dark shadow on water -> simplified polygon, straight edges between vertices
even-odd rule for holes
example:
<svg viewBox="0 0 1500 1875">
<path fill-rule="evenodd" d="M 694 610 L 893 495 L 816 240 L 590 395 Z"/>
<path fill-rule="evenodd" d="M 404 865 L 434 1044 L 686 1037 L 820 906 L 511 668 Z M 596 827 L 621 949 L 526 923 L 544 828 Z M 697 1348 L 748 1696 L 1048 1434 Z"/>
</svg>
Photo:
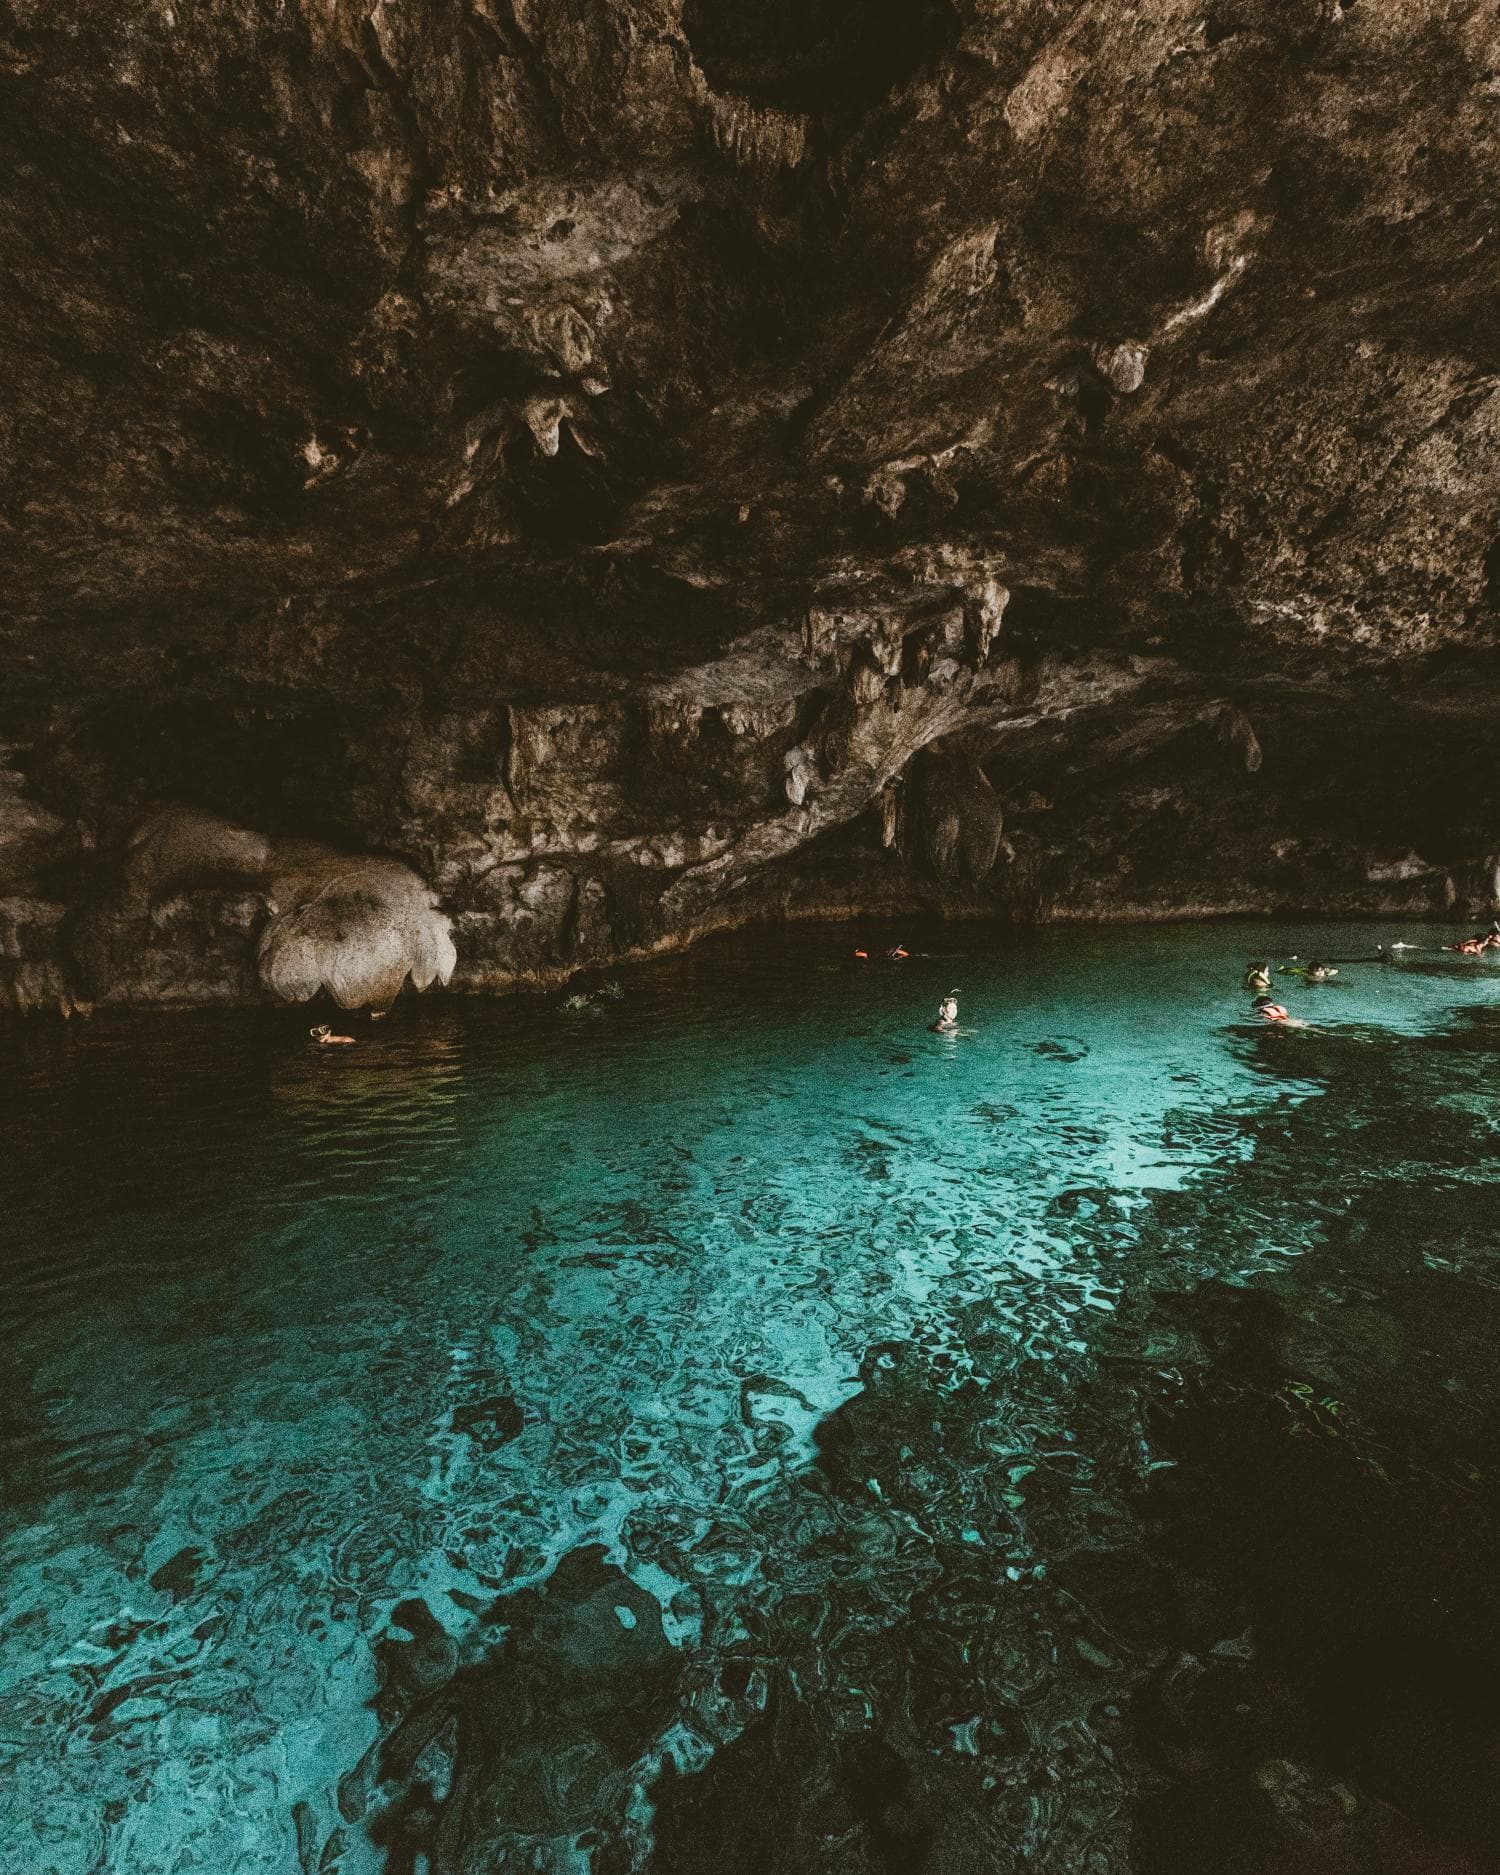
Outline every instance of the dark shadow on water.
<svg viewBox="0 0 1500 1875">
<path fill-rule="evenodd" d="M 657 1786 L 662 1871 L 1026 1867 L 1165 1875 L 1431 1875 L 1500 1867 L 1500 1239 L 1489 1214 L 1495 1147 L 1484 1101 L 1486 1056 L 1500 1051 L 1500 1019 L 1480 1010 L 1420 1040 L 1377 1031 L 1246 1038 L 1266 1074 L 1319 1083 L 1325 1097 L 1232 1123 L 1252 1152 L 1155 1199 L 1135 1224 L 1138 1257 L 1197 1233 L 1232 1260 L 1280 1243 L 1296 1255 L 1266 1274 L 1137 1297 L 1099 1338 L 1070 1408 L 1078 1445 L 997 1464 L 997 1447 L 1019 1452 L 1048 1381 L 1013 1358 L 1000 1383 L 947 1384 L 926 1348 L 901 1343 L 870 1350 L 858 1394 L 819 1426 L 813 1490 L 854 1511 L 878 1504 L 930 1540 L 930 1568 L 855 1676 L 865 1706 L 858 1747 L 831 1744 L 828 1702 L 793 1690 L 820 1680 L 781 1646 L 769 1709 L 699 1775 Z M 1153 1470 L 1122 1504 L 1106 1454 L 1137 1413 Z M 1118 1786 L 1092 1782 L 1085 1763 L 1107 1759 L 1136 1793 L 1126 1860 L 1107 1849 Z M 1084 1757 L 1068 1762 L 1070 1815 L 1051 1813 L 1033 1780 L 1068 1738 Z M 823 1685 L 849 1669 L 840 1638 L 820 1631 Z M 975 1755 L 942 1760 L 931 1743 L 946 1727 L 972 1743 Z M 1108 1192 L 1069 1212 L 1081 1228 L 1111 1214 Z M 1072 1547 L 1041 1569 L 1048 1531 L 1065 1528 Z M 1079 1697 L 1078 1670 L 1100 1673 L 1099 1703 Z M 979 1320 L 965 1324 L 970 1352 L 987 1352 Z M 1056 1730 L 1059 1701 L 1077 1717 Z"/>
<path fill-rule="evenodd" d="M 1152 1685 L 1132 1707 L 1137 1746 L 1160 1785 L 1139 1803 L 1134 1855 L 1142 1875 L 1180 1875 L 1181 1870 L 1413 1870 L 1494 1867 L 1500 1854 L 1500 1410 L 1500 1237 L 1489 1217 L 1495 1146 L 1483 1058 L 1500 1050 L 1500 1022 L 1491 1011 L 1462 1012 L 1445 1032 L 1418 1039 L 1340 1036 L 1317 1048 L 1315 1070 L 1327 1093 L 1260 1134 L 1254 1160 L 1224 1181 L 1255 1184 L 1267 1229 L 1316 1203 L 1329 1221 L 1321 1243 L 1247 1290 L 1209 1284 L 1170 1303 L 1168 1313 L 1191 1337 L 1191 1355 L 1145 1389 L 1151 1445 L 1169 1460 L 1140 1501 L 1148 1551 L 1213 1620 L 1180 1630 Z"/>
</svg>

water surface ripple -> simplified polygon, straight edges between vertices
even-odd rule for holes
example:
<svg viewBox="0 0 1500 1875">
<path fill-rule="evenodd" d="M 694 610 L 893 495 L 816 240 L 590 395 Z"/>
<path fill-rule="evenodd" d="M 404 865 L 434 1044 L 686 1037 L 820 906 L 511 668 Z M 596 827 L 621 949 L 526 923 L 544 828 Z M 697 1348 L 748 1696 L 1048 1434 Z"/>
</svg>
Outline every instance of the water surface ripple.
<svg viewBox="0 0 1500 1875">
<path fill-rule="evenodd" d="M 846 967 L 843 937 L 742 940 L 625 977 L 620 1001 L 413 1005 L 345 1051 L 311 1048 L 298 1017 L 264 1013 L 29 1026 L 6 1037 L 4 1338 L 0 1865 L 7 1875 L 292 1875 L 824 1871 L 1184 1869 L 1242 1770 L 1265 1830 L 1390 1831 L 1386 1807 L 1454 1842 L 1487 1842 L 1485 1817 L 1426 1814 L 1370 1742 L 1327 1719 L 1326 1682 L 1391 1635 L 1357 1633 L 1304 1572 L 1353 1570 L 1336 1533 L 1288 1578 L 1278 1502 L 1298 1506 L 1297 1543 L 1333 1502 L 1351 1530 L 1447 1518 L 1452 1627 L 1489 1636 L 1491 1324 L 1500 1327 L 1493 1202 L 1500 969 L 1417 955 L 1401 970 L 1349 965 L 1334 988 L 1287 988 L 1308 1030 L 1255 1029 L 1238 981 L 1265 928 L 1215 926 L 1013 940 L 950 934 L 945 956 Z M 1370 1551 L 1403 1594 L 1437 1568 L 1422 1530 Z M 1282 1716 L 1216 1756 L 1207 1700 Z M 1286 931 L 1287 949 L 1351 955 L 1405 931 Z M 1399 1645 L 1429 1664 L 1453 1638 L 1435 1614 Z M 968 1032 L 944 1039 L 924 1026 L 954 984 Z M 1172 1732 L 1204 1727 L 1198 1762 Z"/>
</svg>

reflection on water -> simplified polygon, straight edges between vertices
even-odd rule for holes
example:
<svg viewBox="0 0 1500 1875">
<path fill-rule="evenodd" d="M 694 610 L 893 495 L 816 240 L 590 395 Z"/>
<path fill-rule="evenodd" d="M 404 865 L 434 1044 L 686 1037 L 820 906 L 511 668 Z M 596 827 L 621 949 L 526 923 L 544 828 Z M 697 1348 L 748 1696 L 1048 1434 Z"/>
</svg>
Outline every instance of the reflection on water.
<svg viewBox="0 0 1500 1875">
<path fill-rule="evenodd" d="M 1487 1750 L 1444 1662 L 1500 1660 L 1491 1479 L 1500 1298 L 1492 1214 L 1500 969 L 1347 969 L 1336 991 L 1291 990 L 1308 1031 L 1253 1030 L 1238 979 L 1263 927 L 1071 935 L 1007 949 L 970 932 L 946 959 L 840 969 L 843 941 L 722 946 L 630 978 L 620 1003 L 404 1008 L 354 1050 L 316 1050 L 294 1016 L 116 1019 L 15 1033 L 5 1112 L 8 1252 L 0 1309 L 13 1378 L 3 1400 L 5 1645 L 0 1661 L 0 1868 L 22 1875 L 371 1871 L 851 1871 L 1396 1866 L 1411 1831 L 1482 1846 L 1494 1822 L 1461 1767 Z M 1365 952 L 1380 933 L 1289 933 L 1290 949 Z M 924 1025 L 952 982 L 973 1035 L 932 1037 Z M 1413 1712 L 1441 1744 L 1446 1780 L 1425 1772 Z M 1323 1860 L 1273 1859 L 1306 1840 Z"/>
</svg>

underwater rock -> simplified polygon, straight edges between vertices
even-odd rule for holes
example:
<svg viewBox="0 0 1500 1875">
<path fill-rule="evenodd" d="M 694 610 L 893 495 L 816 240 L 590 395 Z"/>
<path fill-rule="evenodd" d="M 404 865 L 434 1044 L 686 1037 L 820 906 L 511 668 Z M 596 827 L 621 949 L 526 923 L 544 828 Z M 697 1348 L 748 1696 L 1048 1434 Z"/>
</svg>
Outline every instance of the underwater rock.
<svg viewBox="0 0 1500 1875">
<path fill-rule="evenodd" d="M 450 1422 L 451 1430 L 466 1435 L 482 1448 L 487 1450 L 509 1442 L 519 1436 L 526 1424 L 525 1413 L 513 1396 L 507 1393 L 454 1407 Z"/>
<path fill-rule="evenodd" d="M 696 1776 L 664 1775 L 651 1791 L 656 1808 L 653 1868 L 660 1875 L 692 1875 L 709 1867 L 731 1875 L 801 1875 L 808 1870 L 834 1866 L 845 1875 L 875 1875 L 926 1868 L 936 1829 L 913 1788 L 911 1773 L 897 1753 L 876 1736 L 835 1739 L 784 1680 L 779 1677 L 765 1716 L 717 1753 Z"/>
<path fill-rule="evenodd" d="M 209 1559 L 208 1552 L 199 1546 L 189 1545 L 176 1552 L 156 1569 L 149 1578 L 150 1588 L 176 1596 L 182 1596 L 192 1593 L 200 1572 Z"/>
<path fill-rule="evenodd" d="M 489 1609 L 488 1623 L 503 1627 L 504 1637 L 488 1649 L 477 1636 L 455 1670 L 452 1646 L 424 1606 L 413 1607 L 416 1656 L 404 1642 L 383 1643 L 381 1708 L 395 1718 L 380 1750 L 379 1777 L 394 1796 L 371 1821 L 373 1838 L 393 1852 L 427 1854 L 433 1875 L 480 1875 L 508 1855 L 545 1856 L 563 1841 L 590 1830 L 598 1846 L 629 1842 L 634 1826 L 627 1808 L 639 1759 L 669 1719 L 681 1661 L 665 1636 L 659 1604 L 606 1559 L 602 1547 L 588 1546 L 564 1555 L 546 1581 L 502 1598 Z M 434 1749 L 441 1755 L 447 1787 L 440 1795 L 421 1773 Z"/>
<path fill-rule="evenodd" d="M 1032 1052 L 1041 1057 L 1067 1063 L 1074 1063 L 1087 1057 L 1090 1052 L 1089 1045 L 1076 1038 L 1046 1039 L 1032 1045 Z"/>
</svg>

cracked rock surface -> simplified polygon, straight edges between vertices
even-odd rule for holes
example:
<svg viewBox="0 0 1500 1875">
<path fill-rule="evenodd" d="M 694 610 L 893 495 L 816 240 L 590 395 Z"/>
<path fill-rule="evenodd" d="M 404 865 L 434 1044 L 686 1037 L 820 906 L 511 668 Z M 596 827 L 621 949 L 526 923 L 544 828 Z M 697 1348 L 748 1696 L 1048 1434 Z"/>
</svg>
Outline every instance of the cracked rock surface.
<svg viewBox="0 0 1500 1875">
<path fill-rule="evenodd" d="M 1495 295 L 1500 134 L 1500 9 L 1490 0 L 799 0 L 121 0 L 69 9 L 13 0 L 0 13 L 0 546 L 0 1002 L 249 997 L 267 909 L 254 863 L 175 876 L 100 943 L 132 832 L 164 809 L 216 817 L 255 839 L 400 862 L 432 886 L 468 988 L 534 985 L 751 917 L 927 907 L 1028 918 L 1157 916 L 1217 910 L 1476 911 L 1494 902 L 1499 844 L 1488 730 L 1500 685 L 1500 299 Z"/>
</svg>

